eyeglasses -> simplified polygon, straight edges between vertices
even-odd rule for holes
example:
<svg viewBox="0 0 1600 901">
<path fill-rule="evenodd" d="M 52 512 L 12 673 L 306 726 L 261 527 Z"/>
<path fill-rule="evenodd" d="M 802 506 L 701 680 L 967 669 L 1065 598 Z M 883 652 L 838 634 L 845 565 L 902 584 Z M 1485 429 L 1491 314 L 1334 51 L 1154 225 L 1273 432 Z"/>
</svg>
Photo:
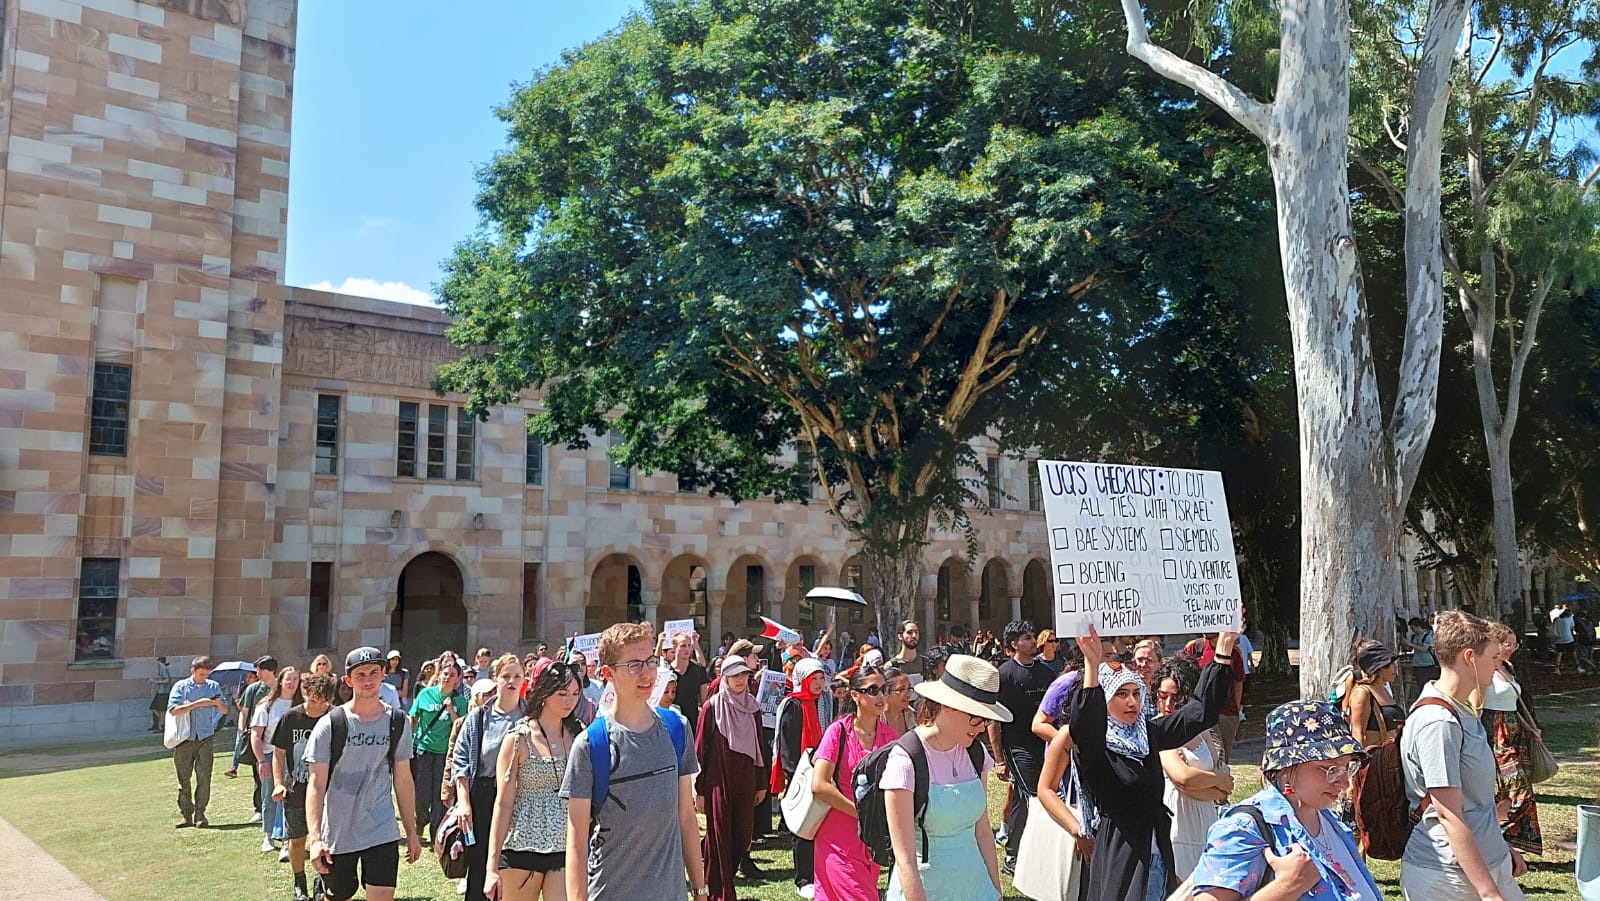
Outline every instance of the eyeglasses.
<svg viewBox="0 0 1600 901">
<path fill-rule="evenodd" d="M 614 669 L 626 673 L 631 676 L 637 677 L 645 668 L 654 669 L 659 665 L 661 657 L 654 655 L 643 660 L 624 661 L 615 665 Z"/>
<path fill-rule="evenodd" d="M 988 722 L 989 718 L 981 716 L 968 715 L 969 726 L 977 726 Z"/>
<path fill-rule="evenodd" d="M 912 690 L 910 686 L 902 688 L 894 689 L 885 689 L 886 692 L 896 694 L 910 694 Z"/>
<path fill-rule="evenodd" d="M 879 697 L 889 694 L 892 690 L 883 685 L 870 685 L 860 689 L 851 689 L 862 694 L 872 697 Z"/>
<path fill-rule="evenodd" d="M 1346 764 L 1329 766 L 1316 766 L 1315 768 L 1323 773 L 1329 783 L 1352 779 L 1361 766 L 1361 761 L 1353 760 Z"/>
</svg>

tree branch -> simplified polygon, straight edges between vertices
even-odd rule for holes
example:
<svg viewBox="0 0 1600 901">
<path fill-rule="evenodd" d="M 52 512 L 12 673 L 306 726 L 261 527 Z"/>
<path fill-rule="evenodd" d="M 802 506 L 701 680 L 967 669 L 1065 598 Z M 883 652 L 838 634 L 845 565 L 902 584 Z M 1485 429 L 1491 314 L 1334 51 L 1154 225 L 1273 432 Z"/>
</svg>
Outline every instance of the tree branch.
<svg viewBox="0 0 1600 901">
<path fill-rule="evenodd" d="M 1495 39 L 1490 51 L 1478 73 L 1472 79 L 1471 84 L 1475 87 L 1481 87 L 1485 79 L 1502 48 L 1505 37 L 1504 30 L 1497 25 L 1494 29 Z"/>
<path fill-rule="evenodd" d="M 1152 42 L 1149 37 L 1140 0 L 1121 0 L 1128 31 L 1127 50 L 1131 56 L 1144 62 L 1159 75 L 1190 88 L 1210 100 L 1263 142 L 1268 141 L 1268 131 L 1273 107 L 1253 99 L 1222 77 L 1180 57 Z"/>
<path fill-rule="evenodd" d="M 1515 429 L 1520 407 L 1520 391 L 1527 363 L 1535 343 L 1536 333 L 1543 307 L 1552 285 L 1555 265 L 1552 261 L 1542 274 L 1529 307 L 1528 313 L 1523 325 L 1521 344 L 1516 350 L 1509 379 L 1502 428 L 1504 440 L 1508 441 Z M 1515 332 L 1508 325 L 1508 331 Z"/>
</svg>

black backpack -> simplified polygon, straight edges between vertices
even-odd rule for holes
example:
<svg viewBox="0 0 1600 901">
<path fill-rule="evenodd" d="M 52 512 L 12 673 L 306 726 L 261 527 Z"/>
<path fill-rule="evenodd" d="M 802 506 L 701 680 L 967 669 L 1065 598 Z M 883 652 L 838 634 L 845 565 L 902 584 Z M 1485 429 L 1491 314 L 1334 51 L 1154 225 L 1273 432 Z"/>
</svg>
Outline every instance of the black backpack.
<svg viewBox="0 0 1600 901">
<path fill-rule="evenodd" d="M 928 860 L 928 840 L 923 824 L 929 793 L 929 773 L 925 748 L 916 730 L 912 729 L 893 743 L 874 750 L 858 764 L 853 773 L 854 796 L 857 807 L 858 835 L 874 861 L 884 868 L 893 865 L 895 861 L 887 820 L 886 795 L 880 784 L 891 750 L 897 746 L 905 750 L 912 762 L 914 774 L 913 809 L 917 827 L 921 835 L 921 861 Z M 984 748 L 979 741 L 974 741 L 967 748 L 975 773 L 983 774 Z"/>
<path fill-rule="evenodd" d="M 333 772 L 341 758 L 348 736 L 348 723 L 347 714 L 343 706 L 335 706 L 329 714 L 330 718 L 331 739 L 328 766 L 330 785 Z M 406 724 L 406 716 L 395 708 L 389 708 L 389 739 L 386 757 L 390 773 L 393 774 L 396 751 Z"/>
</svg>

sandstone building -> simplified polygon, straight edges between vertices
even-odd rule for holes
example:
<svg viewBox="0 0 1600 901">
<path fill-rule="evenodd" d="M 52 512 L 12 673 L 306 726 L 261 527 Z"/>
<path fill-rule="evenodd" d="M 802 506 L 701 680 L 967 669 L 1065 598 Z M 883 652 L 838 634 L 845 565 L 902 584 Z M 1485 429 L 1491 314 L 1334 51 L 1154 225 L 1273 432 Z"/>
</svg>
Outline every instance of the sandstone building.
<svg viewBox="0 0 1600 901">
<path fill-rule="evenodd" d="M 179 675 L 193 654 L 245 659 L 268 651 L 294 663 L 359 644 L 400 647 L 413 661 L 442 647 L 516 649 L 624 619 L 696 618 L 704 635 L 748 631 L 763 615 L 811 629 L 820 617 L 800 601 L 807 586 L 855 581 L 851 544 L 821 504 L 730 503 L 609 463 L 603 436 L 586 452 L 536 446 L 525 435 L 526 408 L 499 409 L 484 423 L 461 415 L 461 397 L 439 397 L 426 388 L 436 366 L 451 356 L 439 311 L 287 287 L 283 284 L 297 0 L 0 0 L 0 507 L 0 728 L 0 744 L 84 738 L 143 729 L 155 655 L 170 656 Z M 1047 554 L 1038 498 L 1024 462 L 988 453 L 996 512 L 977 517 L 980 555 L 968 565 L 962 536 L 936 533 L 927 555 L 919 614 L 928 633 L 958 622 L 994 628 L 1018 615 L 1049 621 Z M 1420 603 L 1416 582 L 1408 580 L 1408 608 Z"/>
</svg>

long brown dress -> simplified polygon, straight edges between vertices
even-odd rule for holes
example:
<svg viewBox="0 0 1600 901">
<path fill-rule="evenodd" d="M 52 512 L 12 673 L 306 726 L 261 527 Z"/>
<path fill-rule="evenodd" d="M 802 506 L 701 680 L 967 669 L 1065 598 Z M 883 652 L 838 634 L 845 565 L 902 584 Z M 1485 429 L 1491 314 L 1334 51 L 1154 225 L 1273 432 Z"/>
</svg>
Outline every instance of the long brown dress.
<svg viewBox="0 0 1600 901">
<path fill-rule="evenodd" d="M 756 795 L 765 780 L 765 767 L 743 754 L 732 750 L 716 724 L 712 698 L 701 709 L 694 743 L 701 767 L 695 783 L 695 795 L 706 798 L 706 833 L 701 846 L 711 901 L 736 901 L 737 868 L 752 844 Z M 760 735 L 759 713 L 752 715 Z"/>
</svg>

